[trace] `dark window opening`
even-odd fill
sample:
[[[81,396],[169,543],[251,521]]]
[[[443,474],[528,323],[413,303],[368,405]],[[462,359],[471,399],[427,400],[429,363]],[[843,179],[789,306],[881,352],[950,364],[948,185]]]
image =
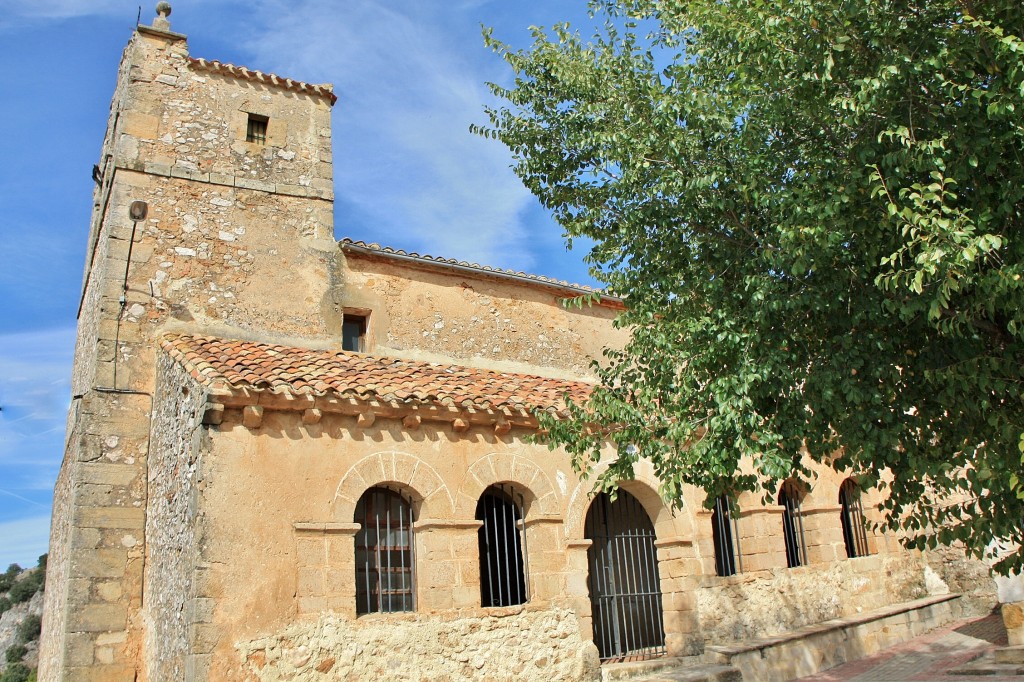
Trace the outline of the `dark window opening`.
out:
[[[522,497],[515,495],[511,489],[505,486],[491,486],[484,493],[478,502],[475,519],[484,522],[478,531],[478,538],[481,584],[481,606],[510,606],[525,603],[528,599],[528,588],[525,580],[523,518]]]
[[[859,488],[853,479],[846,479],[840,487],[839,501],[842,507],[841,516],[841,522],[845,546],[848,558],[853,558],[865,556],[869,554],[865,522]]]
[[[262,145],[266,143],[269,117],[250,113],[248,115],[246,137],[246,141]]]
[[[742,570],[738,528],[730,510],[730,499],[728,495],[721,495],[716,499],[711,519],[712,524],[716,571],[718,576],[729,576],[734,575]]]
[[[347,351],[362,352],[366,352],[366,344],[367,316],[355,314],[345,313],[343,317],[342,330],[342,348]]]
[[[398,493],[384,488],[370,488],[358,501],[354,519],[361,527],[355,539],[357,614],[388,612],[414,611],[414,592],[413,512],[411,503]]]
[[[792,568],[808,564],[802,517],[801,502],[802,494],[794,481],[786,481],[783,485],[779,495],[779,505],[783,506],[783,529],[788,567]]]

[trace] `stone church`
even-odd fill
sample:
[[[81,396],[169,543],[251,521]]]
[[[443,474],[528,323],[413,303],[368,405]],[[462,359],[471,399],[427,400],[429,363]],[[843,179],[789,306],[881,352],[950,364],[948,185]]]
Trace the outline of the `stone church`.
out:
[[[331,110],[337,99],[331,88],[189,55],[185,36],[171,30],[167,3],[150,26],[139,26],[124,52],[99,161],[80,312],[66,450],[56,489],[39,679],[76,681],[407,680],[594,680],[667,666],[700,665],[725,679],[774,680],[807,674],[874,651],[991,603],[984,572],[901,549],[895,537],[870,531],[876,499],[839,473],[821,470],[811,486],[787,482],[773,506],[747,495],[705,507],[705,493],[690,488],[675,513],[661,498],[653,469],[641,466],[613,498],[576,476],[565,453],[535,442],[538,410],[556,414],[591,390],[590,359],[625,339],[611,324],[624,301],[605,295],[594,307],[566,308],[563,300],[596,292],[561,281],[334,237]]]

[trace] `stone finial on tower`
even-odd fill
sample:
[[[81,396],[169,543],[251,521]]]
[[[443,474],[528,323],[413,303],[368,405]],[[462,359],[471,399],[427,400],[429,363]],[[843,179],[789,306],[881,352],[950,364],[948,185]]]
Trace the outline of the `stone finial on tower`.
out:
[[[172,11],[172,8],[169,2],[162,1],[157,3],[156,8],[157,16],[153,21],[152,27],[159,30],[170,32],[170,22],[168,18]]]

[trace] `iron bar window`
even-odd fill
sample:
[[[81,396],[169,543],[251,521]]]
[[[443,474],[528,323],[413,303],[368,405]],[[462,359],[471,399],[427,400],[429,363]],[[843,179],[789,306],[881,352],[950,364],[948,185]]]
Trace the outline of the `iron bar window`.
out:
[[[589,573],[588,582],[591,600],[594,637],[602,661],[630,661],[656,657],[665,654],[665,639],[660,581],[653,523],[637,499],[621,489],[614,501],[605,493],[598,494],[590,505],[585,522],[585,537],[593,542],[588,550]]]
[[[357,614],[409,611],[415,610],[414,590],[413,512],[411,503],[399,493],[388,489],[375,487],[366,491],[357,503],[354,521],[362,526],[355,538]]]
[[[718,576],[730,576],[742,571],[742,559],[737,521],[732,515],[730,507],[731,501],[729,495],[721,495],[716,499],[711,519],[712,523],[716,570]]]
[[[795,481],[789,480],[782,484],[779,496],[779,505],[783,507],[783,529],[788,567],[792,568],[808,564],[807,558],[804,528],[801,506],[802,494]]]
[[[839,501],[842,507],[841,516],[841,521],[846,551],[849,559],[869,555],[865,521],[861,501],[860,489],[853,479],[847,478],[840,487]]]
[[[481,581],[481,606],[510,606],[525,603],[529,598],[525,559],[527,555],[525,544],[523,498],[508,486],[490,486],[478,501],[475,519],[483,522],[478,532],[478,539]]]
[[[262,145],[266,143],[268,122],[269,122],[269,117],[250,113],[247,120],[246,141]]]

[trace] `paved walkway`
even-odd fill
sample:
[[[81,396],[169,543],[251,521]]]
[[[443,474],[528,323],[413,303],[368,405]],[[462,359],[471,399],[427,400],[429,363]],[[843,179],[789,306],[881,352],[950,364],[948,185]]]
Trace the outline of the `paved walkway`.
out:
[[[1006,633],[1000,617],[997,613],[989,616],[962,621],[936,630],[928,634],[882,651],[874,656],[849,663],[815,675],[799,678],[803,682],[1023,682],[1024,677],[1010,674],[1012,669],[988,664],[995,648],[1006,645]]]

